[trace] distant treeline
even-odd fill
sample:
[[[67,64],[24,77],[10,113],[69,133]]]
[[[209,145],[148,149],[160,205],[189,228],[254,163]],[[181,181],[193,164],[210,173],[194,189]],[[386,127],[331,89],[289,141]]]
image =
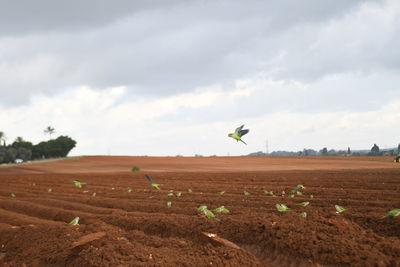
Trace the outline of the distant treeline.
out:
[[[397,149],[393,148],[381,150],[378,145],[374,144],[374,146],[369,150],[361,150],[353,151],[349,148],[346,150],[336,150],[332,149],[324,148],[318,151],[311,149],[304,149],[301,151],[294,152],[292,151],[274,151],[270,153],[265,153],[261,151],[248,154],[248,156],[351,156],[393,156],[397,156],[400,152],[400,143]]]
[[[58,138],[45,141],[39,143],[35,145],[28,141],[26,141],[19,137],[11,144],[7,146],[4,141],[3,144],[0,148],[0,163],[13,163],[19,160],[24,161],[39,159],[46,159],[51,158],[66,157],[71,150],[76,146],[76,141],[67,136],[59,136]]]

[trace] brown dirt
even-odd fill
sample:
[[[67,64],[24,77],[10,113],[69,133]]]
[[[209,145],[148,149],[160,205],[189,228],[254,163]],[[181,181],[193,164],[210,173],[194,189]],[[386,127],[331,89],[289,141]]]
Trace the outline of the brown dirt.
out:
[[[24,165],[0,169],[0,266],[400,266],[400,217],[380,219],[391,209],[400,208],[400,165],[393,163],[392,158],[355,157],[297,158],[240,157],[192,158],[112,157],[84,157],[70,160]],[[196,207],[206,205],[212,209],[222,205],[231,210],[230,214],[218,214],[219,220],[208,219],[197,212]],[[304,195],[290,197],[290,190],[298,184],[305,184]],[[162,190],[152,189],[143,174],[148,174],[158,183],[163,184]],[[279,213],[274,206],[281,202],[292,208],[291,212]],[[341,214],[335,214],[334,204],[343,206],[348,210]],[[81,218],[78,226],[69,226],[68,222],[77,216]],[[74,186],[72,179],[88,183],[81,189]],[[167,197],[169,190],[182,193],[181,197]],[[134,165],[141,167],[142,171],[134,173],[129,170]],[[311,204],[305,208],[295,204],[308,200]],[[264,195],[263,190],[272,190],[277,196]],[[304,210],[309,215],[304,219],[297,215]],[[205,237],[204,232],[216,234],[218,238]],[[167,208],[166,201],[172,201],[172,207]],[[242,192],[246,190],[252,194],[246,197]],[[223,196],[216,193],[225,190]],[[188,193],[189,187],[194,192]]]

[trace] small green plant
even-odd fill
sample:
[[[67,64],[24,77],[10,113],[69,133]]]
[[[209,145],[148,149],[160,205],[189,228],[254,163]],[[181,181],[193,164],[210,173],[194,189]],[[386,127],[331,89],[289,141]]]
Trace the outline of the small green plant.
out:
[[[298,190],[305,189],[305,187],[303,185],[299,184],[296,186],[297,191]]]
[[[17,196],[13,193],[12,192],[10,196],[14,198]]]
[[[310,197],[312,200],[314,197],[314,195],[311,194]]]
[[[95,197],[96,196],[96,192],[94,192],[93,194],[92,192],[92,197]]]
[[[80,188],[84,187],[82,186],[86,184],[87,183],[81,182],[74,180],[73,182],[76,187]]]
[[[205,205],[201,205],[203,206],[199,206],[197,209],[197,210],[202,212],[207,209],[207,206]]]
[[[214,212],[223,213],[229,213],[230,211],[223,206],[221,206],[219,207],[215,209],[214,208]]]
[[[346,209],[338,205],[335,205],[335,208],[337,212],[335,213],[341,213],[345,211],[346,211]]]
[[[299,195],[303,195],[303,193],[299,191],[296,191],[296,194]]]
[[[386,214],[386,215],[381,218],[391,217],[395,217],[400,215],[400,209],[395,209],[390,211]]]
[[[188,193],[192,193],[193,192],[192,189],[188,189]]]
[[[85,190],[81,192],[85,193],[88,193],[90,191],[87,190]]]
[[[128,188],[127,193],[131,193],[132,191],[132,189],[130,188]]]
[[[140,167],[136,166],[133,166],[131,170],[133,171],[131,172],[139,172],[140,171]]]
[[[295,196],[296,195],[293,194],[289,195],[289,197],[294,198]]]
[[[303,207],[305,207],[309,205],[309,202],[305,201],[307,202],[302,202],[297,205],[299,205]]]
[[[279,212],[287,212],[292,210],[289,208],[284,204],[276,204],[276,207]]]
[[[69,221],[69,225],[73,226],[78,225],[79,225],[79,222],[80,218],[79,217],[75,217],[70,223]]]
[[[177,192],[175,195],[178,197],[181,197],[182,193],[181,192]]]
[[[221,191],[217,192],[217,194],[223,195],[225,192],[226,191]]]
[[[217,216],[211,211],[206,208],[207,209],[205,209],[202,211],[205,216],[210,219],[214,219],[218,220]]]
[[[170,201],[167,202],[167,207],[170,208],[172,206],[172,202]]]
[[[170,192],[166,195],[169,197],[173,197],[175,195],[171,192]]]
[[[298,214],[298,216],[306,218],[304,217],[307,217],[307,213],[305,212],[301,212],[303,213]]]
[[[247,196],[251,195],[251,193],[247,191],[243,191],[243,193],[246,197]]]
[[[50,194],[52,191],[52,189],[50,188],[47,190]]]
[[[273,196],[273,191],[264,190],[264,194],[268,195]]]

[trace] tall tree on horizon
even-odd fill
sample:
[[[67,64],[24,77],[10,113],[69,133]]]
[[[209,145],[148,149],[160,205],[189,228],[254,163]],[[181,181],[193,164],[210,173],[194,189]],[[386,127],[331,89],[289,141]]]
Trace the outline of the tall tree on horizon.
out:
[[[4,132],[0,131],[0,144],[1,146],[1,141],[3,141],[3,146],[7,145],[5,143],[5,138],[6,140]]]
[[[44,131],[44,134],[49,134],[51,140],[51,136],[54,132],[55,134],[55,129],[53,127],[49,126],[48,125]]]

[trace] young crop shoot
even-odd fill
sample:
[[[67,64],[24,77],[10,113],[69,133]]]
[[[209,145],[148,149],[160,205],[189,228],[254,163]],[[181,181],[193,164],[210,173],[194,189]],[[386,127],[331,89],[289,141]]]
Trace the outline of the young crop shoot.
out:
[[[298,214],[298,216],[306,218],[304,217],[307,217],[307,213],[305,212],[301,212],[303,213]]]
[[[229,213],[230,211],[223,206],[221,206],[219,207],[215,209],[214,208],[214,212],[221,213]]]
[[[50,188],[47,190],[50,194],[52,191],[52,189]]]
[[[146,175],[145,174],[146,179],[150,182],[152,187],[157,188],[155,189],[160,190],[160,188],[161,184],[156,184],[150,176]]]
[[[212,219],[218,219],[216,215],[211,211],[207,209],[206,209],[202,211],[204,212],[203,213],[207,218]]]
[[[182,193],[183,192],[178,192],[175,194],[177,197],[181,197]]]
[[[166,195],[169,197],[173,197],[175,195],[171,192],[170,192]]]
[[[381,218],[391,217],[395,217],[400,215],[400,209],[395,209],[390,211],[386,214],[386,215]]]
[[[172,202],[170,201],[167,202],[167,207],[170,208],[172,206]]]
[[[311,194],[310,197],[312,200],[314,197],[314,195]]]
[[[86,184],[87,183],[81,182],[74,180],[73,182],[76,187],[80,188],[84,187],[82,186]]]
[[[17,196],[13,193],[12,192],[10,196],[14,198]]]
[[[192,189],[188,189],[188,193],[192,193],[193,192]]]
[[[284,204],[276,204],[276,207],[279,212],[287,212],[292,210],[289,208]]]
[[[69,225],[73,226],[78,225],[79,225],[79,222],[80,218],[79,217],[75,217],[70,223],[69,221]]]
[[[264,190],[264,194],[268,195],[273,196],[273,191]]]
[[[247,196],[251,195],[251,193],[247,191],[245,191],[243,192],[245,196]]]
[[[296,195],[293,194],[289,195],[289,197],[294,198],[295,196]]]
[[[223,195],[225,192],[226,191],[221,191],[217,192],[217,194]]]
[[[127,193],[131,193],[132,191],[132,189],[130,188],[128,188]]]
[[[335,213],[341,213],[345,211],[346,211],[346,209],[338,205],[335,205],[335,208],[337,212]]]
[[[309,205],[309,202],[305,201],[307,202],[302,202],[297,205],[299,205],[303,207],[305,207]]]
[[[139,172],[140,171],[140,167],[136,166],[133,166],[131,170],[133,171],[131,172]]]
[[[197,209],[197,210],[202,212],[207,209],[207,206],[205,205],[201,205],[203,206],[199,206]]]
[[[296,186],[297,191],[298,190],[305,189],[305,187],[303,185],[299,184]]]
[[[296,194],[299,195],[303,195],[303,193],[299,191],[296,191]]]
[[[92,195],[92,197],[95,197],[96,196],[96,192],[95,191]]]

